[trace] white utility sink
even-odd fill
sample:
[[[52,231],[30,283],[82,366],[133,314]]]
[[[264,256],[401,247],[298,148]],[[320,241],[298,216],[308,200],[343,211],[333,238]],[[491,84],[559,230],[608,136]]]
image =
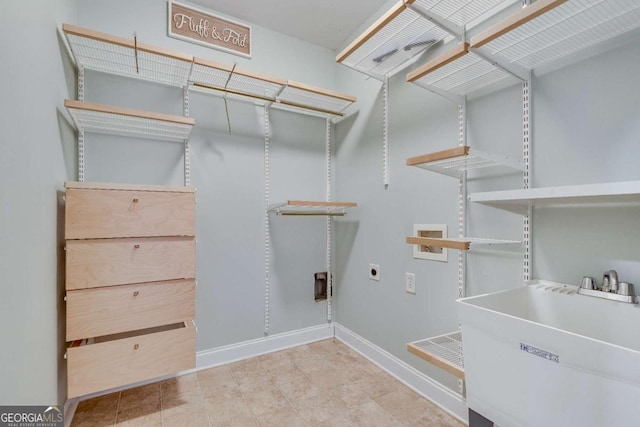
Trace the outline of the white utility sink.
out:
[[[467,399],[468,406],[500,426],[617,427],[640,425],[640,306],[577,294],[577,286],[535,280],[525,287],[459,300],[459,317],[461,322]]]

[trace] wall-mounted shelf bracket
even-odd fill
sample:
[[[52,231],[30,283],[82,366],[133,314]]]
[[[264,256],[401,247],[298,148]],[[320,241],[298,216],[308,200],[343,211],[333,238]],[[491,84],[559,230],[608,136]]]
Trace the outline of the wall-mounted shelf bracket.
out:
[[[495,67],[501,70],[522,81],[527,81],[531,79],[532,71],[516,64],[509,64],[487,54],[482,51],[480,48],[470,47],[468,51],[478,56]]]
[[[452,22],[446,20],[431,12],[417,7],[413,4],[408,4],[405,0],[405,4],[407,8],[416,13],[428,21],[455,37],[460,41],[464,40],[465,36],[465,28],[461,26],[457,25]]]

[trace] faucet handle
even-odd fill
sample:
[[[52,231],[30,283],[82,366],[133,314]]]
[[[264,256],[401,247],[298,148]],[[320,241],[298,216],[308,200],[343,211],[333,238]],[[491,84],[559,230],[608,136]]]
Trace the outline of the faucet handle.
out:
[[[633,284],[625,282],[620,282],[618,288],[617,292],[619,295],[630,296],[635,296]]]
[[[582,281],[581,288],[591,290],[595,290],[598,288],[596,280],[592,277],[586,276],[582,278]]]

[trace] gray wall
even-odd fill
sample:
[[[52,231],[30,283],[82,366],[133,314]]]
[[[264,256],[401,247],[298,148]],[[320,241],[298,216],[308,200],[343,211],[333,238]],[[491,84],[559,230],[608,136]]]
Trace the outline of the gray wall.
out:
[[[63,255],[62,232],[63,218],[57,195],[64,181],[74,176],[74,132],[63,117],[63,100],[74,93],[73,71],[66,57],[56,29],[60,22],[75,22],[75,0],[55,1],[26,1],[4,2],[0,17],[0,49],[4,63],[1,70],[0,125],[2,136],[0,152],[0,268],[2,295],[0,299],[0,340],[3,344],[0,354],[0,405],[19,404],[52,404],[64,402],[66,397],[64,351]]]
[[[338,322],[451,388],[456,389],[456,379],[411,355],[404,349],[407,342],[456,330],[457,251],[450,251],[448,263],[412,259],[412,247],[403,242],[415,223],[447,223],[450,236],[457,236],[456,215],[457,180],[420,169],[404,166],[408,157],[457,146],[457,105],[403,80],[408,68],[394,76],[390,83],[390,110],[391,184],[386,191],[382,185],[382,98],[378,83],[342,66],[338,70],[338,87],[359,97],[358,114],[336,126],[338,197],[358,200],[360,207],[337,227],[343,232],[338,237]],[[533,186],[566,185],[639,179],[640,83],[636,78],[640,69],[640,46],[636,42],[533,79]],[[638,207],[536,208],[533,219],[533,277],[577,284],[583,275],[601,276],[606,269],[616,268],[623,280],[640,283],[640,253],[633,247],[638,235]],[[522,158],[522,106],[521,85],[468,101],[468,144],[482,150]],[[476,251],[468,253],[467,296],[519,286],[522,282],[522,255],[495,251]],[[522,217],[476,204],[468,207],[468,235],[519,240],[522,235]],[[469,180],[469,192],[522,188],[521,174]],[[416,273],[417,296],[405,293],[404,272]],[[379,283],[368,279],[368,263],[381,264],[381,279]]]
[[[229,135],[223,99],[209,94],[191,92],[189,113],[197,121],[191,138],[192,158],[192,184],[197,190],[197,321],[198,327],[197,350],[205,350],[264,336],[264,166],[263,109],[247,102],[229,101],[231,131]],[[246,59],[167,37],[166,2],[150,0],[132,2],[123,1],[82,1],[78,9],[78,25],[129,38],[135,31],[139,41],[173,49],[231,65],[235,62],[243,69],[333,89],[335,77],[332,51],[253,25],[253,59]],[[325,270],[325,218],[278,217],[271,215],[271,256],[270,333],[279,333],[326,323],[326,303],[316,303],[313,298],[313,273]],[[325,196],[325,119],[271,109],[271,203],[291,199],[323,200]],[[183,159],[181,144],[87,134],[87,180],[182,185]],[[182,90],[93,72],[87,75],[85,100],[182,115]]]

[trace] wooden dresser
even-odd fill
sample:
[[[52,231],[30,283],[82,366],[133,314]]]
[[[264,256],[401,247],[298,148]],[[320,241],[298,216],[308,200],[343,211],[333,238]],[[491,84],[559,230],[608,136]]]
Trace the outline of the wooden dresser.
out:
[[[157,186],[67,182],[65,215],[67,324],[66,328],[68,372],[68,397],[75,397],[148,379],[195,367],[195,194],[192,188]]]

